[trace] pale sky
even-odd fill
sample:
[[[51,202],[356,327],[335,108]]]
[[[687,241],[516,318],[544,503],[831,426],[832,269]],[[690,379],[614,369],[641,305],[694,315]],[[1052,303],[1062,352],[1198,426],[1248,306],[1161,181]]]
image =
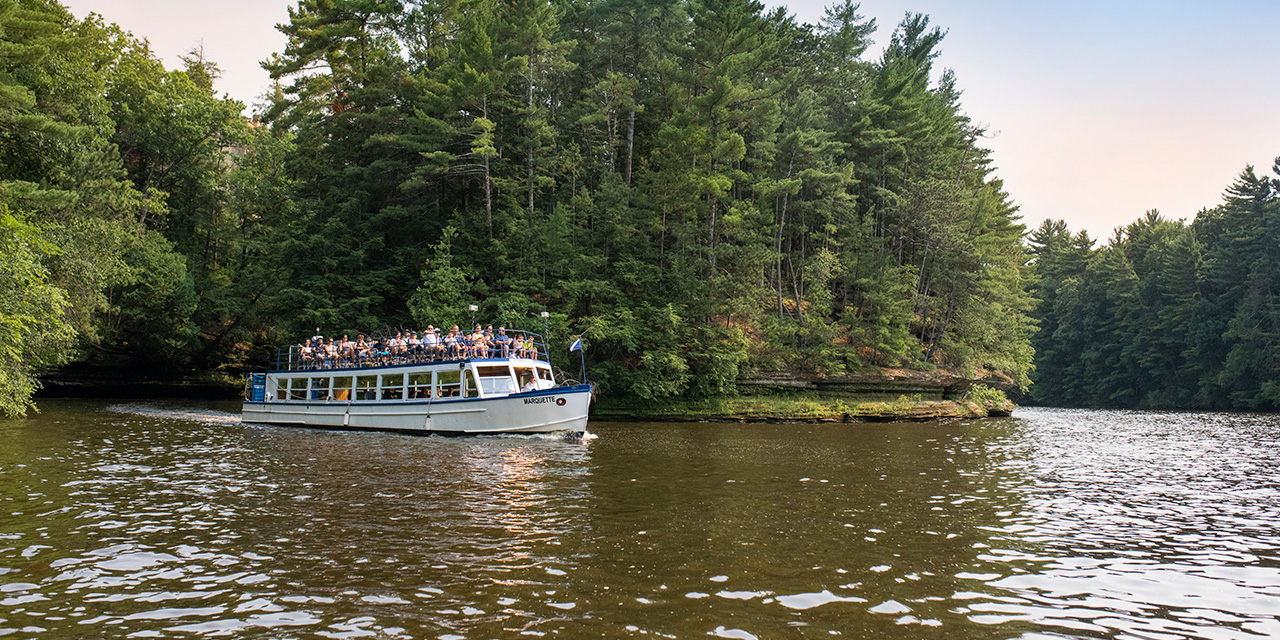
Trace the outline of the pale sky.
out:
[[[1220,0],[1212,2],[1128,0],[1053,2],[1038,0],[863,0],[861,14],[877,19],[877,52],[907,10],[929,14],[934,24],[948,30],[937,65],[955,70],[968,116],[989,126],[996,168],[1030,228],[1046,218],[1065,219],[1073,231],[1084,229],[1103,240],[1151,208],[1171,218],[1192,218],[1200,209],[1220,203],[1223,190],[1248,163],[1267,173],[1280,150],[1280,83],[1276,82],[1274,26],[1280,22],[1280,3],[1248,0]],[[179,66],[178,55],[203,42],[207,56],[221,67],[224,75],[215,87],[252,107],[266,89],[269,79],[257,62],[282,49],[285,39],[273,26],[287,20],[288,0],[61,0],[78,18],[94,11],[149,41],[170,68]],[[771,7],[783,4],[802,22],[817,23],[825,1],[770,2]]]

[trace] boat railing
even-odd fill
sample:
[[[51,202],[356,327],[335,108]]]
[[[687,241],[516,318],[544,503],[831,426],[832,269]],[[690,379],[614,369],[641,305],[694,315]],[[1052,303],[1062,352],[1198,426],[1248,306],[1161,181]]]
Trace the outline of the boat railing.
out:
[[[492,358],[521,357],[549,362],[547,344],[544,336],[532,332],[522,331],[509,334],[514,340],[503,345],[490,342],[480,343],[465,337],[460,337],[448,344],[408,346],[402,350],[393,353],[384,339],[375,340],[378,344],[363,353],[357,353],[353,346],[350,352],[330,355],[314,349],[310,355],[304,354],[302,345],[291,345],[277,349],[274,371],[316,370],[335,370],[433,363]],[[523,344],[526,340],[532,343],[532,348],[513,348],[512,343],[517,336]]]

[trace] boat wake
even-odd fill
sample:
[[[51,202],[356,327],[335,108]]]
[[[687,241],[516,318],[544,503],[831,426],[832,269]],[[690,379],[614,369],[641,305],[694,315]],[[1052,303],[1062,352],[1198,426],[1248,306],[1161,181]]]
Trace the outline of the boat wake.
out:
[[[580,432],[566,431],[556,431],[554,432],[532,433],[502,433],[480,434],[470,434],[470,437],[493,439],[499,438],[508,439],[516,439],[542,441],[560,441],[572,443],[586,443],[598,437],[598,436],[587,431]]]
[[[240,415],[209,409],[185,408],[171,408],[139,403],[124,403],[107,407],[108,411],[163,419],[182,420],[207,424],[221,425],[226,424],[238,424],[242,423]]]

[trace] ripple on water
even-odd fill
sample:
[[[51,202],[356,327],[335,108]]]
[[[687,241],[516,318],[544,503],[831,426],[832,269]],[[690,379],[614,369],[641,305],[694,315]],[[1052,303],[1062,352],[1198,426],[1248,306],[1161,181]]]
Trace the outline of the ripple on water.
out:
[[[738,640],[758,640],[758,636],[744,630],[735,628],[727,628],[724,626],[719,626],[707,634],[715,637]]]
[[[1014,420],[928,425],[594,425],[590,446],[542,438],[432,438],[323,432],[242,425],[231,411],[193,407],[50,402],[34,419],[0,424],[0,627],[56,637],[426,637],[816,637],[838,634],[906,638],[1062,636],[1220,639],[1280,635],[1280,428],[1266,416],[1020,410]]]
[[[1280,562],[1256,552],[1280,547],[1275,527],[1280,521],[1280,462],[1274,438],[1277,428],[1273,419],[1210,414],[1032,411],[1019,413],[1028,424],[1027,437],[1009,448],[1021,449],[1018,466],[1032,462],[1030,480],[1012,487],[1025,501],[1022,510],[1008,513],[1002,526],[986,528],[1001,545],[976,558],[999,573],[959,572],[956,577],[982,581],[996,593],[1017,594],[1015,599],[984,599],[962,607],[973,621],[986,625],[1022,622],[1092,634],[1128,634],[1182,638],[1250,637],[1261,629],[1276,629],[1280,604]],[[1250,432],[1272,434],[1268,441],[1241,436]]]

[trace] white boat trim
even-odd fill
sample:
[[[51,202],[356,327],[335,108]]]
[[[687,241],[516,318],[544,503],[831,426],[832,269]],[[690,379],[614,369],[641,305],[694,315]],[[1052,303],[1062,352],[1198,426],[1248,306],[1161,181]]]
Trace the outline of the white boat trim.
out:
[[[556,386],[550,367],[545,361],[521,358],[489,358],[485,359],[331,369],[277,370],[252,376],[242,411],[244,422],[333,429],[381,430],[429,434],[530,433],[562,431],[584,432],[593,389],[590,385]],[[544,388],[510,394],[521,381]],[[344,399],[367,394],[384,399]],[[424,393],[432,397],[408,397]]]

